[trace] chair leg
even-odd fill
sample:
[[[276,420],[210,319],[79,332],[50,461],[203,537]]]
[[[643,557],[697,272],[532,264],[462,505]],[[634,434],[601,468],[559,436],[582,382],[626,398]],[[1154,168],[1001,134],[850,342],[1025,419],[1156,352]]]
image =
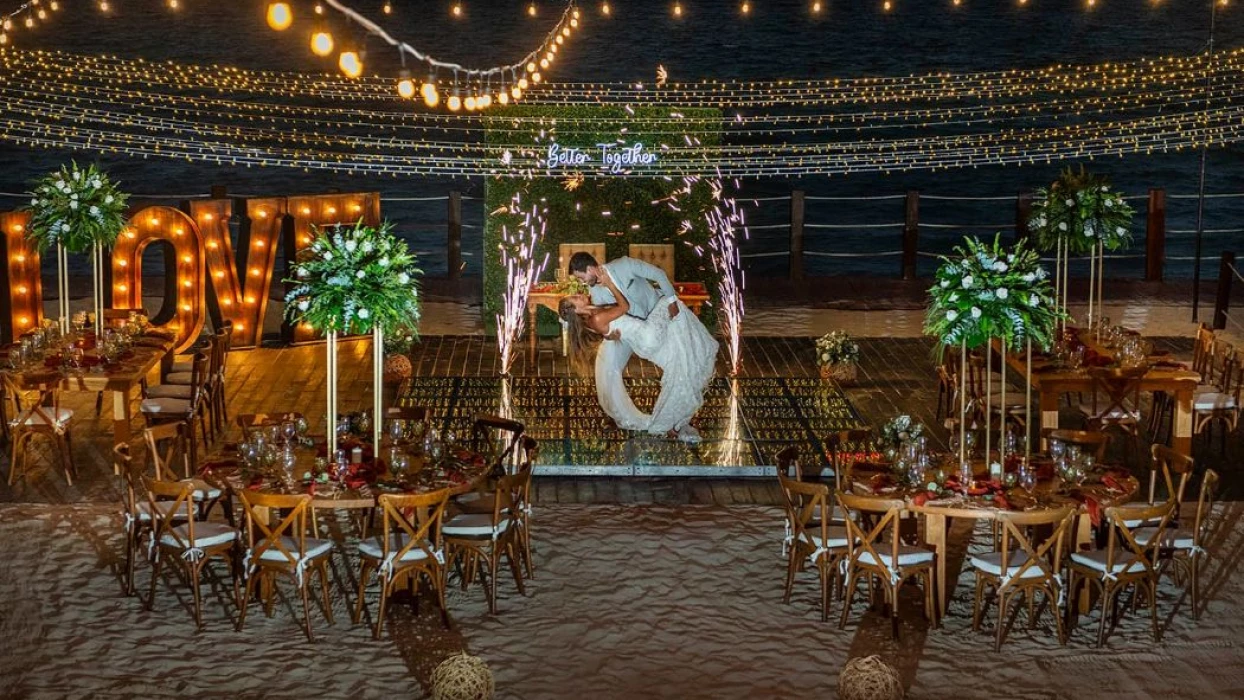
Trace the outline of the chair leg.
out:
[[[309,591],[310,583],[305,576],[299,585],[304,613],[304,630],[307,636],[309,642],[314,643],[310,614],[309,595]]]
[[[387,601],[391,591],[392,578],[390,576],[380,575],[381,585],[381,595],[376,619],[373,628],[373,639],[380,639],[382,631],[385,612],[387,605]]]
[[[488,596],[490,613],[494,615],[497,614],[497,604],[498,588],[497,571],[500,557],[500,553],[494,544],[488,558],[488,576],[489,580],[485,585]]]
[[[352,616],[352,622],[357,625],[360,622],[365,605],[365,591],[371,567],[367,560],[363,560],[360,569],[358,595]]]
[[[975,633],[980,631],[980,625],[984,610],[983,605],[983,594],[985,586],[985,581],[978,571],[976,575],[974,598],[974,608],[972,624],[972,629]]]
[[[1191,600],[1193,619],[1200,620],[1200,610],[1199,561],[1199,555],[1195,553],[1190,554],[1189,571],[1189,585]]]
[[[783,604],[789,604],[792,592],[794,579],[798,565],[796,550],[792,547],[788,554],[788,562],[786,579],[783,600]]]
[[[1148,581],[1147,592],[1151,617],[1151,624],[1153,636],[1155,643],[1160,643],[1162,635],[1159,623],[1156,602],[1156,578],[1152,578]]]
[[[831,585],[831,580],[830,565],[824,562],[820,562],[818,569],[821,587],[821,614],[822,622],[828,622],[829,616]]]
[[[858,576],[853,572],[849,571],[846,592],[843,601],[843,606],[839,625],[840,629],[844,629],[848,619],[850,608],[858,583]]]
[[[200,584],[199,586],[202,562],[191,563],[186,567],[191,588],[194,604],[194,615],[197,628],[201,630],[203,626],[202,617],[202,606]]]
[[[65,433],[57,436],[57,446],[59,450],[68,487],[73,485],[73,478],[76,474],[73,461],[72,452],[72,445],[70,435],[67,430]]]
[[[160,559],[157,552],[157,556],[153,559],[151,573],[151,577],[148,597],[144,607],[149,611],[153,608],[154,598],[161,566]]]
[[[519,562],[519,544],[516,540],[511,539],[507,546],[506,552],[519,594],[525,597],[526,595],[522,572]]]
[[[1101,647],[1104,641],[1107,623],[1107,619],[1111,616],[1111,612],[1115,610],[1115,606],[1113,603],[1117,602],[1118,589],[1107,585],[1103,587],[1102,598],[1102,608],[1101,617],[1097,639],[1097,646]]]
[[[329,584],[327,572],[327,564],[326,562],[319,565],[320,573],[321,592],[323,600],[326,619],[330,625],[335,624],[329,594]]]

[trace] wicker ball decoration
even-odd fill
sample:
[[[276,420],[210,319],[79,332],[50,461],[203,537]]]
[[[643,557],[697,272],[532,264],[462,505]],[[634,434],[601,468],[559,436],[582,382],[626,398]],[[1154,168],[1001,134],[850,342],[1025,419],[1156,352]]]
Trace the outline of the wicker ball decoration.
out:
[[[821,365],[820,370],[821,377],[826,380],[832,379],[841,385],[847,386],[856,384],[858,376],[858,365],[852,362],[845,363],[837,363]]]
[[[383,374],[386,379],[402,381],[410,378],[413,373],[413,367],[409,358],[403,354],[396,354],[385,357],[383,369]]]
[[[878,655],[851,659],[844,667],[839,675],[838,688],[838,695],[841,700],[901,700],[906,695],[900,675],[894,668],[883,661]]]
[[[432,675],[432,700],[491,700],[494,696],[494,681],[492,673],[485,662],[480,658],[463,653],[449,657],[437,666]]]

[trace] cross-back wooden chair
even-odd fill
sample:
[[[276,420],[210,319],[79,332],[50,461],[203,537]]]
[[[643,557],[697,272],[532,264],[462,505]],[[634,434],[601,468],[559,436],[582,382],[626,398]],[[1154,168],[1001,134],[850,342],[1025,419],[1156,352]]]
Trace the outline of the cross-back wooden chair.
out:
[[[1135,440],[1139,437],[1141,422],[1141,383],[1150,368],[1142,366],[1126,368],[1100,367],[1089,368],[1088,373],[1091,380],[1090,400],[1079,405],[1078,410],[1084,416],[1088,430],[1102,432],[1113,426],[1119,428],[1129,439],[1125,441],[1125,458],[1129,457]]]
[[[520,564],[521,544],[515,502],[516,494],[524,493],[529,487],[531,472],[527,470],[501,477],[497,482],[492,511],[488,513],[463,513],[448,520],[442,529],[450,569],[457,565],[464,590],[477,575],[483,580],[490,612],[496,615],[496,603],[499,581],[497,573],[502,555],[508,560],[519,594],[526,596]]]
[[[872,583],[874,579],[879,583],[890,611],[892,635],[898,637],[898,590],[906,580],[916,578],[924,587],[924,608],[926,617],[935,628],[938,624],[935,584],[936,554],[930,550],[902,543],[900,522],[907,507],[902,499],[888,499],[854,495],[840,490],[836,497],[846,516],[847,548],[846,592],[839,627],[845,628],[853,598],[860,578],[868,582],[871,600]]]
[[[203,379],[203,396],[200,409],[210,420],[213,439],[227,431],[227,412],[225,408],[224,374],[227,355],[231,347],[232,337],[232,322],[225,322],[213,335],[209,336],[205,350],[209,360],[206,375]],[[148,391],[148,396],[155,397],[188,398],[186,389],[196,386],[196,379],[192,362],[186,371],[174,371],[167,374],[160,386]]]
[[[786,549],[787,566],[783,603],[789,604],[796,575],[807,564],[815,565],[820,579],[822,621],[828,621],[831,599],[834,593],[841,593],[842,583],[840,565],[847,553],[847,532],[844,526],[832,526],[820,516],[830,510],[830,492],[827,484],[803,482],[787,478],[784,472],[778,471],[787,522],[790,533]]]
[[[310,617],[309,587],[311,577],[306,575],[307,568],[319,574],[324,614],[329,624],[334,623],[329,595],[327,569],[333,549],[333,541],[307,537],[307,521],[312,497],[308,494],[264,494],[248,490],[237,490],[246,515],[247,545],[244,564],[246,587],[236,631],[242,630],[256,582],[260,582],[266,616],[272,615],[277,575],[284,575],[293,580],[301,596],[304,615],[304,631],[310,641],[314,641]],[[274,511],[288,511],[275,527],[271,525],[270,514]]]
[[[520,544],[520,553],[522,557],[525,571],[528,578],[534,578],[534,566],[531,547],[531,488],[533,468],[539,452],[538,442],[534,438],[525,435],[522,439],[522,463],[518,471],[519,475],[527,475],[519,483],[513,498],[513,508]]]
[[[1120,509],[1143,509],[1167,501],[1173,501],[1175,510],[1172,516],[1172,527],[1177,526],[1180,507],[1188,482],[1194,470],[1195,460],[1164,445],[1151,445],[1150,469],[1146,494],[1146,500],[1122,504]],[[1158,519],[1154,518],[1147,521],[1135,517],[1127,519],[1127,526],[1133,529],[1157,525]],[[1159,492],[1160,485],[1164,490]]]
[[[494,415],[480,415],[475,418],[472,428],[472,448],[476,453],[490,456],[494,474],[498,475],[511,471],[508,467],[525,429],[524,423]]]
[[[859,428],[841,431],[824,437],[822,442],[827,452],[834,479],[834,488],[838,490],[844,489],[844,482],[849,487],[850,472],[857,458],[866,455],[874,446],[874,437],[871,428]]]
[[[146,607],[150,610],[153,604],[159,574],[164,560],[170,560],[182,566],[191,585],[194,603],[194,616],[197,627],[202,627],[202,603],[199,583],[201,572],[212,559],[221,558],[228,565],[233,585],[234,603],[240,602],[236,561],[238,534],[236,529],[225,524],[199,521],[193,515],[193,485],[185,482],[159,480],[144,476],[143,481],[148,501],[148,513],[151,519],[151,544],[149,554],[152,564],[150,589]]]
[[[1221,448],[1225,452],[1227,435],[1238,428],[1241,406],[1241,389],[1244,384],[1244,359],[1239,351],[1234,351],[1223,363],[1214,391],[1205,391],[1196,393],[1193,400],[1194,433],[1205,434],[1208,443],[1211,429],[1215,423],[1222,423],[1221,439],[1222,443]]]
[[[208,397],[209,409],[213,416],[213,422],[223,434],[229,421],[227,401],[227,388],[226,384],[228,359],[232,349],[233,331],[233,321],[224,321],[216,334],[218,358],[215,369],[208,381]]]
[[[998,616],[994,651],[1000,650],[1009,627],[1008,614],[1016,597],[1027,604],[1029,627],[1035,627],[1037,616],[1036,596],[1039,592],[1043,595],[1053,618],[1059,643],[1067,642],[1061,609],[1065,595],[1061,573],[1065,545],[1076,514],[1074,509],[1066,507],[1032,512],[999,512],[996,518],[1000,526],[999,547],[997,551],[970,557],[970,563],[975,572],[976,582],[974,603],[973,630],[978,632],[986,608],[985,591],[992,588],[997,604]],[[1044,533],[1043,539],[1038,540],[1029,536],[1028,531]]]
[[[1098,647],[1104,642],[1108,620],[1117,615],[1117,598],[1119,593],[1130,586],[1135,586],[1137,595],[1143,591],[1149,602],[1152,631],[1155,642],[1161,642],[1161,633],[1157,617],[1156,596],[1158,549],[1174,512],[1175,502],[1171,500],[1156,505],[1139,508],[1109,507],[1103,512],[1109,529],[1106,548],[1087,552],[1072,552],[1069,564],[1069,578],[1068,589],[1074,597],[1081,584],[1088,584],[1099,591],[1102,611],[1097,638]],[[1137,540],[1129,522],[1154,522],[1158,525],[1147,527],[1148,537],[1142,542]],[[1077,617],[1077,605],[1068,605],[1069,619],[1069,633],[1074,630]]]
[[[1041,432],[1044,439],[1048,441],[1057,441],[1067,445],[1077,446],[1083,454],[1092,454],[1097,462],[1101,463],[1105,458],[1110,439],[1110,434],[1099,431],[1060,429],[1045,428]]]
[[[1199,576],[1204,559],[1210,556],[1207,547],[1218,522],[1214,513],[1219,481],[1218,472],[1208,468],[1203,475],[1194,518],[1190,526],[1185,522],[1176,527],[1173,523],[1165,532],[1158,550],[1162,566],[1159,571],[1163,574],[1169,565],[1179,569],[1183,576],[1185,590],[1190,594],[1193,620],[1199,619],[1201,611]],[[1135,529],[1134,534],[1138,542],[1147,543],[1157,534],[1151,527]]]
[[[197,465],[191,460],[186,423],[166,423],[145,428],[143,433],[148,455],[156,480],[177,481],[193,484],[193,499],[200,520],[206,520],[211,509],[219,503],[228,522],[234,524],[232,502],[228,489],[197,477]]]
[[[1001,388],[996,388],[991,365],[992,354],[987,351],[985,356],[973,354],[968,359],[967,401],[969,401],[968,416],[983,425],[987,410],[998,419],[1004,418],[1022,430],[1026,428],[1026,407],[1022,390],[1008,390],[1004,407]]]
[[[145,475],[145,465],[134,460],[128,443],[114,446],[114,471],[122,476],[123,520],[123,533],[125,537],[125,574],[123,584],[126,596],[135,594],[134,575],[139,548],[145,535],[149,535],[152,530],[151,506],[143,479]],[[176,511],[171,510],[173,501],[158,501],[157,505],[161,508],[164,516],[178,522],[184,522],[189,519],[189,512],[185,505]]]
[[[36,438],[43,437],[48,439],[54,446],[68,485],[72,486],[76,474],[71,447],[70,422],[73,416],[73,410],[61,407],[59,385],[61,378],[58,373],[26,374],[26,381],[34,387],[27,389],[17,383],[12,374],[0,372],[0,383],[4,385],[8,405],[11,452],[10,456],[8,485],[12,486],[19,476],[24,478],[30,467],[31,445]]]
[[[374,619],[373,636],[380,639],[387,601],[398,582],[405,578],[412,594],[416,594],[421,578],[427,581],[435,593],[444,624],[448,629],[450,622],[446,603],[447,569],[442,532],[444,512],[449,501],[449,489],[422,494],[381,494],[377,499],[382,515],[381,536],[364,539],[359,545],[360,564],[359,591],[353,618],[358,624],[366,607],[365,590],[372,572],[377,574],[381,584],[379,607]]]
[[[786,494],[785,484],[789,481],[799,481],[801,468],[799,461],[799,452],[797,446],[792,445],[780,451],[776,457],[776,463],[779,486],[785,498]],[[782,554],[784,558],[789,556],[790,549],[794,539],[794,527],[790,507],[784,511],[784,534],[782,544]]]
[[[192,362],[193,385],[179,387],[172,385],[162,385],[148,389],[147,395],[140,404],[140,409],[149,426],[153,426],[173,422],[185,423],[187,427],[186,433],[192,463],[198,464],[197,441],[194,437],[194,426],[197,419],[205,449],[210,446],[207,427],[205,406],[209,359],[206,354],[196,353]],[[166,389],[177,390],[178,396],[164,395]],[[189,398],[181,398],[182,394]]]

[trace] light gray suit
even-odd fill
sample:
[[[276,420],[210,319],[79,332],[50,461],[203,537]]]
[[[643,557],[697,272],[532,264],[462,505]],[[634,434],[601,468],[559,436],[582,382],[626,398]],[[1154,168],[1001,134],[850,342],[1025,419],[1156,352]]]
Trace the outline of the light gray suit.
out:
[[[633,352],[631,346],[624,341],[605,340],[599,346],[595,366],[597,391],[602,408],[624,430],[639,430],[647,427],[640,419],[648,417],[636,409],[622,385],[622,374]],[[646,319],[662,299],[677,296],[673,286],[663,270],[651,264],[627,257],[622,257],[603,265],[630,305],[629,315]],[[599,283],[589,289],[591,301],[596,305],[615,304],[616,300],[608,288]],[[652,284],[659,285],[659,292]]]

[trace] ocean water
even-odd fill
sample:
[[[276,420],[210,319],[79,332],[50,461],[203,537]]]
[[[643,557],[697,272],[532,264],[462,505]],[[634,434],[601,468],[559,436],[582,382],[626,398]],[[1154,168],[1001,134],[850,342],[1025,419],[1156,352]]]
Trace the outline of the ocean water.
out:
[[[616,0],[609,18],[599,16],[599,2],[582,2],[584,28],[568,46],[549,78],[576,82],[653,80],[658,65],[665,66],[673,80],[890,76],[937,71],[980,71],[1194,54],[1204,49],[1209,35],[1210,0],[1097,0],[1092,10],[1081,0],[966,0],[957,8],[948,0],[895,0],[895,10],[882,13],[879,1],[829,0],[819,18],[809,14],[810,1],[753,0],[746,18],[733,0],[683,0],[684,18],[674,20],[667,0]],[[260,0],[181,0],[182,10],[172,13],[161,0],[114,0],[112,13],[104,18],[86,0],[64,0],[65,10],[36,32],[19,32],[14,38],[18,46],[272,70],[331,70],[331,63],[310,54],[298,29],[278,35],[265,27]],[[130,191],[144,195],[198,194],[219,183],[238,194],[275,195],[343,191],[379,191],[388,197],[437,197],[455,189],[464,193],[466,275],[479,274],[483,180],[478,178],[375,178],[104,156],[96,159]],[[396,35],[440,58],[470,65],[493,65],[521,58],[551,26],[563,4],[544,1],[535,20],[526,16],[527,2],[464,0],[465,18],[451,19],[449,0],[393,0],[394,14],[383,21]],[[872,197],[916,190],[932,196],[1007,197],[1049,183],[1060,166],[967,168],[947,172],[744,180],[741,196],[763,200],[785,197],[795,188],[822,197]],[[808,224],[862,227],[807,230],[806,251],[864,257],[808,256],[808,274],[898,275],[903,200],[808,201]],[[1015,220],[1014,201],[922,199],[921,230],[921,252],[946,253],[965,233],[984,234],[1009,229]],[[1118,188],[1137,197],[1158,186],[1177,196],[1196,194],[1199,153],[1183,153],[1096,161],[1087,166],[1110,176]],[[779,199],[750,206],[751,238],[743,247],[749,277],[781,276],[786,270],[788,246],[789,203]],[[382,210],[421,255],[427,274],[445,274],[446,203],[387,201]],[[78,154],[0,145],[0,192],[22,193],[35,178]],[[1194,198],[1168,201],[1168,278],[1190,277],[1196,206]],[[1207,192],[1244,193],[1243,150],[1232,147],[1209,152]],[[1244,229],[1244,198],[1214,198],[1206,206],[1206,230]],[[1244,45],[1244,6],[1227,6],[1218,15],[1215,44],[1224,50]],[[1213,277],[1220,250],[1244,250],[1244,233],[1206,234],[1204,275]],[[367,66],[388,75],[396,74],[396,54],[371,40]],[[1141,275],[1143,260],[1112,260],[1107,271],[1114,276]],[[351,5],[381,19],[380,0],[351,0]],[[1136,235],[1143,236],[1143,200],[1137,200]],[[21,199],[0,197],[0,209],[20,207]],[[923,256],[920,271],[930,273],[937,261]],[[333,26],[339,38],[348,34],[347,24]],[[310,2],[294,5],[307,12]]]

